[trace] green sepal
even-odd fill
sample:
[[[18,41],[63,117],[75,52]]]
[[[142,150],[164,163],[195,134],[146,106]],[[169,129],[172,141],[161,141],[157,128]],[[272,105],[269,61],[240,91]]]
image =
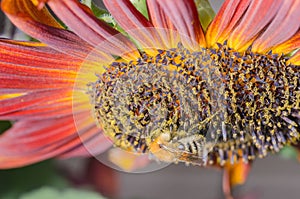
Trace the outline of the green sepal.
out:
[[[90,8],[91,8],[93,1],[91,0],[80,0],[81,3],[89,7]]]
[[[292,51],[285,56],[290,57],[291,57],[295,55],[299,50],[300,52],[300,48],[298,48]]]
[[[130,0],[131,2],[142,15],[143,13],[143,17],[144,15],[148,20],[149,18],[148,11],[147,7],[146,0]]]
[[[204,31],[206,31],[206,30],[208,26],[214,18],[215,17],[215,13],[210,3],[209,4],[209,0],[194,0],[195,3],[197,8],[199,18]]]

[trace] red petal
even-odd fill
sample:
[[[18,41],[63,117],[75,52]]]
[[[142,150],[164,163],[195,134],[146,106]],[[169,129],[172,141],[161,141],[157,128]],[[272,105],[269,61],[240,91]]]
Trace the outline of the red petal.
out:
[[[129,0],[105,0],[103,1],[106,7],[116,20],[117,20],[118,24],[126,30],[130,30],[148,27],[153,27],[151,23],[135,8]]]
[[[92,135],[90,138],[85,141],[84,145],[79,145],[75,147],[71,150],[67,151],[60,155],[59,156],[60,158],[64,158],[81,157],[85,157],[94,156],[94,157],[100,154],[105,151],[112,146],[112,142],[105,136],[101,133],[99,133],[100,131],[96,126],[90,130]]]
[[[63,154],[66,155],[84,144],[95,137],[95,135],[103,137],[103,135],[100,130],[98,130],[91,119],[86,119],[88,112],[82,114],[81,119],[81,123],[82,128],[77,128],[75,127],[72,115],[55,119],[39,120],[40,121],[25,120],[15,123],[13,127],[0,137],[0,168],[10,168],[24,166],[36,162]],[[103,150],[98,150],[98,152],[105,150],[108,145],[103,138],[101,143],[100,141],[98,146]],[[83,154],[72,154],[76,156]],[[105,147],[102,146],[103,143]]]
[[[147,3],[148,11],[150,20],[153,25],[156,29],[157,30],[157,34],[161,39],[161,43],[163,43],[164,48],[168,49],[172,48],[176,48],[180,39],[175,27],[168,16],[168,15],[161,7],[158,0],[148,0]],[[156,47],[158,47],[162,46],[160,43],[160,45]]]
[[[300,48],[300,31],[298,31],[293,37],[286,41],[281,44],[278,45],[272,48],[273,53],[276,53],[280,54],[285,53],[283,54],[288,53],[290,53],[292,51]]]
[[[149,29],[154,27],[153,26],[132,4],[129,0],[105,0],[103,1],[106,7],[118,23],[126,32],[130,32],[129,34],[140,43],[144,47],[158,47],[161,45],[162,41],[158,40],[160,39],[154,32]],[[147,29],[144,28],[149,28]]]
[[[0,59],[2,62],[6,62],[18,64],[24,64],[22,65],[28,64],[30,67],[35,65],[42,68],[57,69],[70,70],[77,71],[83,59],[76,58],[67,55],[54,50],[48,47],[41,43],[37,42],[24,42],[16,41],[12,40],[0,39]]]
[[[257,36],[271,21],[277,13],[280,7],[284,4],[284,0],[263,0],[265,1],[257,0],[253,0],[250,5],[248,9],[239,23],[235,29],[231,33],[228,39],[229,46],[234,48],[238,50],[241,49],[246,49],[252,42]]]
[[[1,8],[8,14],[13,15],[22,15],[22,13],[26,13],[33,20],[43,24],[46,25],[58,28],[62,28],[62,27],[45,7],[38,10],[31,0],[2,0],[1,4]]]
[[[300,14],[299,10],[300,6],[300,1],[298,0],[285,0],[283,4],[278,12],[276,16],[268,27],[264,32],[254,43],[252,47],[253,52],[254,51],[263,53],[269,50],[274,46],[279,44],[287,40],[293,36],[298,30],[300,26]]]
[[[33,42],[15,42],[8,40],[0,40],[0,82],[1,94],[6,93],[5,90],[15,90],[15,93],[22,92],[29,92],[37,89],[62,88],[72,89],[74,81],[75,81],[76,73],[82,62],[82,60],[74,58],[74,57],[62,54],[49,48]]]
[[[228,39],[228,45],[237,50],[243,51],[251,45],[253,44],[253,50],[261,53],[270,50],[273,46],[285,41],[292,37],[299,28],[299,13],[295,12],[299,5],[299,1],[295,0],[267,0],[263,1],[257,0],[249,1],[251,0],[243,0],[239,1],[235,0],[227,0],[214,20],[208,29],[206,37],[209,44],[209,46],[216,46],[216,42],[221,43]],[[286,52],[280,52],[285,54]]]
[[[42,11],[37,10],[37,8],[33,5],[31,1],[27,0],[4,0],[1,4],[3,10],[15,25],[26,33],[37,39],[62,52],[66,54],[71,55],[78,57],[85,58],[87,53],[93,48],[84,41],[74,34],[66,30],[61,29],[50,25],[46,23],[42,23],[36,18],[41,17],[40,14]],[[23,8],[24,3],[28,8],[29,6],[31,10]],[[47,8],[43,8],[44,11]]]
[[[168,16],[176,28],[179,33],[184,35],[188,37],[191,41],[192,42],[196,42],[202,46],[205,46],[205,39],[201,25],[199,20],[198,15],[197,9],[193,0],[177,0],[176,3],[174,1],[166,0],[159,0],[158,2],[161,7]]]
[[[24,91],[39,89],[63,88],[72,88],[73,82],[74,84],[74,79],[64,79],[53,77],[46,77],[38,79],[38,78],[22,76],[18,75],[6,75],[0,74],[0,89],[16,89]]]
[[[112,54],[120,56],[126,52],[136,51],[136,49],[132,42],[122,35],[117,31],[95,17],[90,9],[77,1],[73,0],[51,0],[47,2],[51,8],[60,19],[71,29],[83,39],[89,43],[94,46],[100,46],[98,47],[108,53],[108,51]],[[105,39],[109,41],[104,43]],[[111,37],[116,34],[118,36]]]
[[[169,17],[167,15],[161,8],[158,0],[147,0],[147,4],[148,12],[150,20],[154,27],[161,28],[170,29],[174,29],[175,31],[175,28]]]
[[[16,42],[8,40],[0,40],[0,99],[0,119],[22,119],[26,117],[37,118],[42,116],[45,117],[55,117],[72,113],[72,93],[73,85],[75,81],[76,73],[82,61],[70,56],[62,54],[38,43],[32,42]]]
[[[29,93],[24,94],[18,97],[12,98],[10,99],[0,100],[0,118],[2,117],[1,116],[9,113],[13,113],[17,111],[24,110],[27,108],[32,107],[36,107],[46,103],[51,104],[50,102],[56,101],[59,99],[70,98],[71,94],[64,89],[55,89],[51,90],[46,90]],[[12,119],[10,118],[2,118],[5,119]]]
[[[223,43],[228,37],[228,36],[232,30],[236,25],[247,9],[251,1],[252,0],[226,0],[223,4],[220,10],[213,21],[212,22],[209,27],[206,34],[206,39],[209,47],[210,46],[216,46],[217,42],[219,43]]]

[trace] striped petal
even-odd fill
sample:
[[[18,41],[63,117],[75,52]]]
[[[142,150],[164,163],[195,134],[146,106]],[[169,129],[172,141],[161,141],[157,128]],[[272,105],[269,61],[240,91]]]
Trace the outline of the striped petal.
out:
[[[53,25],[54,22],[48,18],[49,14],[42,21],[40,18],[45,16],[40,13],[48,13],[46,6],[42,10],[38,10],[30,0],[2,0],[1,5],[2,9],[16,26],[34,38],[35,38],[57,50],[66,54],[78,57],[84,58],[88,52],[92,49],[92,47],[73,33],[69,31],[61,29],[61,27],[57,25]],[[24,9],[29,8],[31,9]]]
[[[51,8],[55,13],[69,28],[83,39],[92,45],[112,54],[120,56],[127,52],[132,52],[136,51],[134,44],[124,36],[118,33],[119,32],[108,25],[104,22],[97,19],[89,8],[75,0],[49,0],[48,3]]]
[[[29,118],[30,119],[41,119],[56,118],[72,114],[72,99],[68,93],[64,88],[63,91],[55,90],[49,91],[44,93],[45,98],[40,98],[38,97],[34,98],[34,94],[35,95],[41,94],[41,92],[36,92],[27,94],[21,97],[14,98],[1,101],[0,102],[5,105],[1,108],[0,119],[3,120],[21,120]],[[47,99],[52,93],[52,97],[57,97],[57,99],[53,99],[53,98],[48,101],[43,101]],[[75,104],[78,106],[85,107],[81,104]],[[18,101],[20,98],[24,101]],[[18,103],[14,104],[11,103],[16,102]],[[7,108],[12,107],[11,110]]]

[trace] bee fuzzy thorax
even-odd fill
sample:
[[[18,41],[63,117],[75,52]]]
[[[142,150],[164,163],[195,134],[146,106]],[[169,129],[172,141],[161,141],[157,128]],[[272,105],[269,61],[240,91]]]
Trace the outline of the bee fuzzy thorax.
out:
[[[101,75],[97,81],[90,84],[89,89],[94,108],[95,117],[107,136],[112,139],[115,145],[124,149],[144,153],[153,153],[156,158],[163,161],[174,162],[182,161],[198,164],[217,164],[222,165],[228,162],[233,163],[241,159],[247,162],[258,157],[265,157],[269,151],[277,152],[284,146],[295,142],[299,139],[300,109],[300,77],[298,66],[290,64],[287,57],[270,52],[266,54],[253,53],[250,48],[243,53],[233,50],[224,43],[217,48],[205,49],[205,48],[192,52],[179,44],[177,48],[166,50],[157,50],[156,56],[143,53],[139,59],[126,62],[116,61],[110,64],[106,72]]]

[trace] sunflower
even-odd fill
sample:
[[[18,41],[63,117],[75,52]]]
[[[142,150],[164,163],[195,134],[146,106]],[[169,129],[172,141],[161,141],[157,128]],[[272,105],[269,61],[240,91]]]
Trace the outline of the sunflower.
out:
[[[17,41],[1,39],[0,70],[0,119],[15,121],[13,127],[0,136],[0,168],[19,167],[54,157],[68,158],[72,157],[96,155],[103,152],[113,144],[127,151],[153,154],[157,160],[169,162],[182,162],[200,165],[209,165],[227,168],[232,185],[243,183],[248,170],[248,165],[257,157],[263,158],[270,152],[278,152],[282,147],[297,143],[299,138],[300,110],[300,76],[298,68],[300,64],[300,13],[296,11],[300,6],[300,0],[226,0],[218,13],[206,29],[201,24],[199,9],[193,0],[147,0],[146,14],[141,12],[128,0],[103,0],[104,4],[118,25],[112,26],[104,21],[98,19],[88,7],[75,0],[2,0],[2,9],[16,26],[40,42]]]

